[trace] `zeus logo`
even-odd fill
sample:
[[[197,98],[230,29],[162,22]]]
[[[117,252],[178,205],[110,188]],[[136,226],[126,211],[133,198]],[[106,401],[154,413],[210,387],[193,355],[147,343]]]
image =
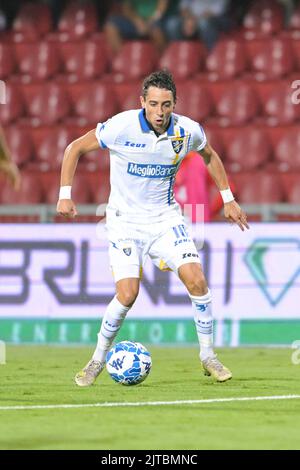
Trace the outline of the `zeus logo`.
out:
[[[198,254],[192,253],[184,253],[182,256],[183,259],[185,259],[189,257],[192,257],[199,258]]]
[[[186,243],[191,241],[191,239],[189,238],[181,238],[183,239],[176,240],[174,244],[174,246],[177,246],[182,243]]]
[[[125,141],[127,142],[123,145],[131,147],[142,148],[146,147],[146,144],[144,143],[136,143],[128,141]]]

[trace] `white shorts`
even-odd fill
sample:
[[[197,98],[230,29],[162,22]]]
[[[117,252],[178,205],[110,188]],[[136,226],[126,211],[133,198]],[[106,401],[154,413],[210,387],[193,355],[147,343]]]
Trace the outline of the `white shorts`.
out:
[[[181,265],[193,262],[200,263],[199,256],[195,245],[193,241],[189,236],[187,228],[183,216],[176,213],[167,214],[161,222],[156,219],[151,221],[143,219],[136,223],[125,221],[122,215],[118,216],[115,211],[108,211],[106,227],[109,243],[109,252],[110,264],[115,282],[125,278],[142,278],[142,269],[148,256],[159,269],[164,270],[171,270],[178,274],[178,270]]]

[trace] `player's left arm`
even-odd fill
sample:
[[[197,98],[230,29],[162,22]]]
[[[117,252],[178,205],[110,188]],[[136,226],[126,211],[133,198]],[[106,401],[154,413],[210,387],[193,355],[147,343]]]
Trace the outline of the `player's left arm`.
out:
[[[199,151],[204,160],[204,161],[211,176],[215,182],[223,198],[224,204],[224,214],[226,218],[230,221],[236,223],[243,232],[245,228],[249,229],[249,226],[247,222],[247,217],[237,202],[233,198],[229,185],[227,176],[222,162],[217,152],[213,149],[209,143],[206,143],[205,147]]]

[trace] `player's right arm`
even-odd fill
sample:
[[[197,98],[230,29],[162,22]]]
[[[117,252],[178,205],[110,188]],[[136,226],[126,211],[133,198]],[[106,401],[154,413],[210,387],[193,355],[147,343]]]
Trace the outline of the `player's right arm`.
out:
[[[21,180],[20,173],[17,166],[12,160],[11,156],[4,134],[3,130],[0,125],[0,172],[3,172],[7,177],[11,183],[14,189],[17,190],[20,188],[20,184]]]
[[[95,134],[95,128],[81,137],[75,140],[68,145],[64,153],[61,172],[60,191],[59,199],[57,205],[57,213],[66,217],[75,217],[77,213],[75,204],[71,198],[71,188],[78,161],[80,156],[90,151],[99,149],[99,144]]]

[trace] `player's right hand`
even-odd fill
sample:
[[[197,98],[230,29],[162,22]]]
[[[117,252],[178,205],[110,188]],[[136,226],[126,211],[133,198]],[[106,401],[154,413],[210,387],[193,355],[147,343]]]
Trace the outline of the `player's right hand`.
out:
[[[243,212],[238,203],[234,200],[224,204],[224,214],[227,219],[232,223],[236,223],[240,228],[244,232],[245,228],[249,229],[250,228],[247,221],[247,217],[245,213]]]
[[[70,199],[60,199],[57,204],[57,213],[67,218],[73,218],[77,215],[77,211],[75,203]]]

